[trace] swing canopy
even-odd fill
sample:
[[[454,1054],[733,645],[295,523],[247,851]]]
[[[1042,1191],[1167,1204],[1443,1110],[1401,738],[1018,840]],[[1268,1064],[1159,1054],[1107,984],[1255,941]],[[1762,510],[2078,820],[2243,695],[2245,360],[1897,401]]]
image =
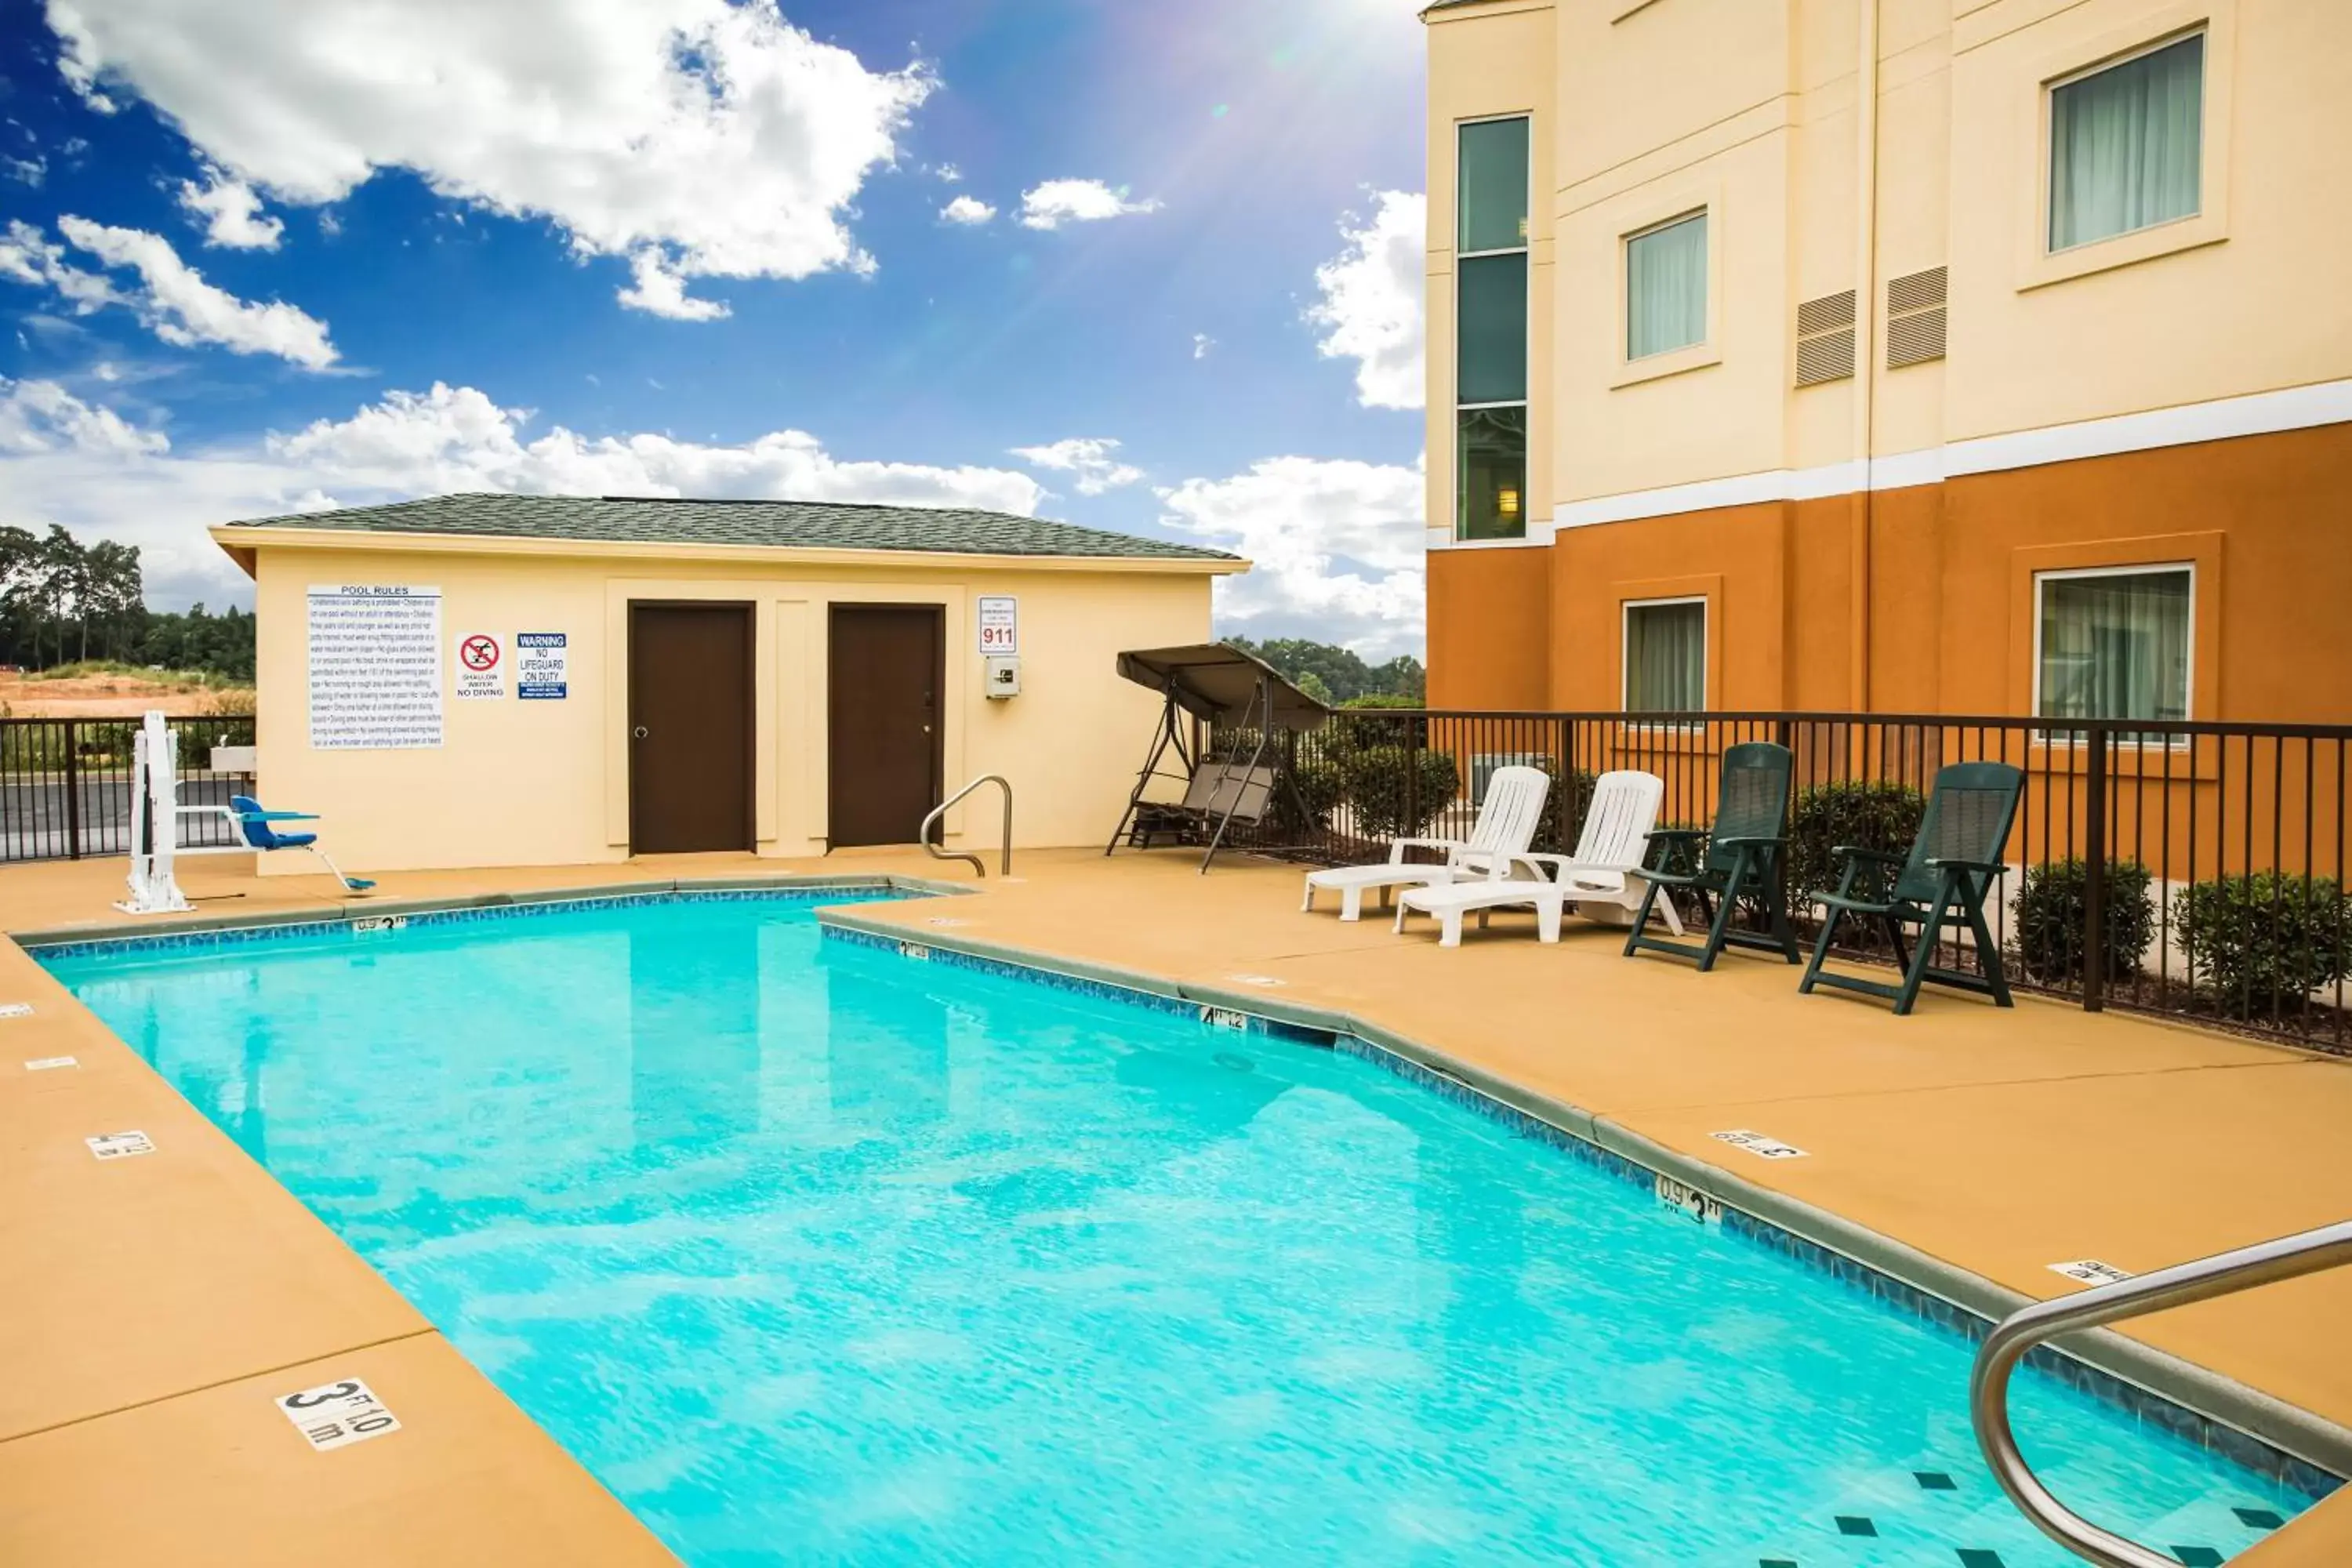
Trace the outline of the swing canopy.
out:
[[[1296,731],[1315,728],[1330,710],[1256,657],[1223,644],[1214,643],[1175,647],[1122,652],[1116,665],[1120,677],[1160,693],[1170,704],[1202,721],[1230,725],[1258,724],[1270,705],[1272,728]]]

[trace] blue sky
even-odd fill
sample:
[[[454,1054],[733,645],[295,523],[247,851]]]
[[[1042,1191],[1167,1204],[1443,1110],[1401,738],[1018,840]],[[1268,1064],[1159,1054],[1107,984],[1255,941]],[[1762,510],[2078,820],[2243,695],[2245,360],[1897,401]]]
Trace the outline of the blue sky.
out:
[[[339,0],[77,0],[5,8],[0,65],[0,521],[125,538],[142,546],[154,603],[234,599],[241,582],[200,533],[205,521],[462,488],[809,495],[994,506],[1239,548],[1264,564],[1220,603],[1223,630],[1329,637],[1382,655],[1420,645],[1422,33],[1410,4],[1374,0],[808,4],[803,0],[415,0],[401,8]]]

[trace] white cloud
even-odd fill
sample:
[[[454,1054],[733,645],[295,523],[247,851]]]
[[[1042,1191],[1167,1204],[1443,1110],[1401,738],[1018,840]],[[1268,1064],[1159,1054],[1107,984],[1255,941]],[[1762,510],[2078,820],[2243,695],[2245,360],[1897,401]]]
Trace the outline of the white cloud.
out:
[[[20,281],[46,283],[85,314],[110,303],[131,308],[161,340],[182,347],[214,343],[239,353],[268,353],[316,371],[330,368],[339,358],[324,323],[284,301],[245,301],[209,283],[182,260],[167,239],[149,232],[101,225],[71,214],[58,218],[58,230],[76,249],[96,257],[108,267],[135,270],[141,286],[128,289],[64,262],[62,247],[47,243],[40,231],[20,222],[11,225],[7,241],[0,242],[0,272]]]
[[[109,305],[130,303],[102,275],[77,268],[67,261],[65,247],[49,241],[39,227],[21,220],[12,220],[0,242],[0,277],[17,282],[53,289],[79,314],[87,314]]]
[[[1220,625],[1254,636],[1307,635],[1344,644],[1372,658],[1421,651],[1424,638],[1424,468],[1280,456],[1257,461],[1244,473],[1221,479],[1193,479],[1157,492],[1166,509],[1163,523],[1246,556],[1255,563],[1252,573],[1219,581],[1217,607]]]
[[[940,164],[932,171],[936,177],[945,183],[951,184],[960,183],[963,176],[959,166],[951,163],[944,163]]]
[[[97,108],[128,89],[170,117],[206,159],[282,202],[313,205],[339,200],[382,168],[409,168],[444,196],[557,225],[579,254],[633,257],[657,247],[676,277],[786,278],[870,266],[843,220],[869,172],[895,162],[898,133],[935,84],[927,67],[870,72],[853,54],[790,25],[771,0],[406,0],[396,5],[335,0],[47,0],[65,77]],[[670,296],[639,279],[627,302],[654,309]]]
[[[1308,321],[1325,331],[1318,344],[1323,356],[1354,358],[1359,403],[1373,408],[1418,409],[1424,404],[1424,347],[1423,308],[1427,205],[1423,194],[1384,190],[1376,194],[1377,206],[1369,221],[1344,220],[1340,231],[1347,247],[1314,274],[1321,298],[1306,311]]]
[[[1205,333],[1195,332],[1192,336],[1192,357],[1196,361],[1205,359],[1215,345],[1215,340]]]
[[[12,381],[0,376],[0,454],[26,455],[63,451],[120,457],[161,452],[168,448],[168,439],[160,432],[145,431],[131,426],[111,409],[88,404],[54,381]]]
[[[1130,201],[1124,187],[1114,189],[1099,180],[1063,178],[1046,181],[1023,194],[1022,225],[1036,229],[1052,230],[1066,223],[1098,221],[1127,215],[1151,213],[1162,205],[1155,197]]]
[[[5,172],[7,177],[26,185],[37,188],[44,183],[47,173],[47,159],[39,156],[25,159],[8,155],[0,155],[0,172]]]
[[[630,259],[635,284],[619,291],[618,298],[622,305],[674,320],[698,321],[723,319],[730,314],[730,307],[720,301],[686,296],[686,279],[660,247],[649,246],[635,252]]]
[[[478,389],[435,384],[427,393],[394,392],[341,420],[320,420],[298,431],[183,451],[48,383],[0,383],[0,523],[63,523],[78,532],[140,544],[151,592],[159,603],[249,601],[250,585],[200,530],[218,521],[455,491],[766,497],[965,506],[1033,515],[1045,494],[1034,479],[1011,468],[847,460],[832,456],[815,436],[786,428],[739,444],[699,444],[646,433],[589,437],[557,425],[534,437],[529,411],[500,406]]]
[[[283,231],[282,220],[261,214],[259,197],[250,184],[209,166],[204,172],[204,182],[183,181],[177,196],[182,208],[206,221],[206,246],[271,250],[278,248]]]
[[[997,209],[989,204],[967,194],[956,195],[940,210],[940,218],[949,223],[969,226],[986,225],[996,216]]]
[[[1113,456],[1121,445],[1116,438],[1067,438],[1049,445],[1013,448],[1012,454],[1038,468],[1074,474],[1076,489],[1082,495],[1096,495],[1136,482],[1145,477],[1142,469],[1119,461]]]

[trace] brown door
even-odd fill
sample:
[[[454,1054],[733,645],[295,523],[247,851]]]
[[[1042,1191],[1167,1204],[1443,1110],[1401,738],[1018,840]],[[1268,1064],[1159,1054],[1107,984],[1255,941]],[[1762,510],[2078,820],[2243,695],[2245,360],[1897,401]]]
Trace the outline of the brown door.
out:
[[[831,612],[829,648],[829,840],[833,847],[913,843],[925,816],[940,799],[942,751],[940,693],[943,681],[942,609],[933,605],[835,605]]]
[[[736,604],[632,604],[630,607],[630,809],[633,854],[752,848],[752,606]]]

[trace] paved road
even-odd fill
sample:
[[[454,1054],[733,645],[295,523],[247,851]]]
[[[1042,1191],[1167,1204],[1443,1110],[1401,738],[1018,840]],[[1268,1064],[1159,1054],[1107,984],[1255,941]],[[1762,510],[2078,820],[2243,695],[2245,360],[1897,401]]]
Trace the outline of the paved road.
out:
[[[67,788],[62,775],[46,774],[0,777],[0,862],[63,858],[70,852]],[[86,858],[129,854],[131,793],[130,778],[100,776],[79,780],[79,849]],[[177,791],[181,805],[226,805],[230,795],[250,792],[250,781],[222,776],[184,781]],[[183,823],[182,843],[193,845],[225,845],[231,841],[226,824],[219,819],[198,819]]]

